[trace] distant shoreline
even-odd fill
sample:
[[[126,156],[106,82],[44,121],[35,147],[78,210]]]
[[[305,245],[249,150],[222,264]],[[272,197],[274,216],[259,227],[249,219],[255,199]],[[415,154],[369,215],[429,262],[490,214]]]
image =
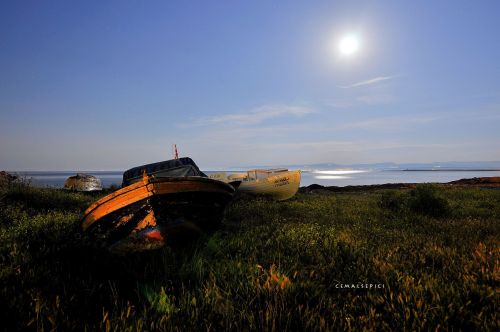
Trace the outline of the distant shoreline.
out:
[[[383,184],[361,185],[335,186],[324,186],[317,184],[312,184],[308,186],[303,186],[299,188],[299,192],[304,193],[311,193],[317,191],[343,192],[356,191],[364,191],[386,189],[409,189],[413,188],[423,183],[387,183]],[[469,187],[497,189],[500,189],[500,177],[477,177],[473,178],[467,178],[443,183],[435,182],[430,182],[427,184],[432,184],[445,187]]]
[[[493,169],[481,168],[476,169],[468,168],[450,168],[420,169],[408,168],[406,169],[396,168],[348,168],[348,170],[378,171],[401,172],[401,171],[408,172],[431,172],[435,171],[452,172],[495,172],[500,171],[500,168],[491,168]],[[6,172],[10,174],[23,175],[28,175],[32,174],[41,175],[46,175],[55,174],[60,175],[81,173],[94,174],[110,174],[112,175],[121,174],[125,171],[119,170],[50,170],[52,171],[41,170],[17,171],[7,170]],[[221,169],[219,170],[202,170],[205,172],[246,172],[246,170]],[[313,172],[316,170],[307,169],[300,169],[303,172]],[[344,168],[336,168],[333,170],[344,170]],[[288,168],[291,169],[299,169],[301,168]]]
[[[407,168],[377,169],[365,170],[361,172],[357,170],[316,170],[302,171],[301,187],[306,187],[311,185],[348,187],[351,186],[378,186],[390,184],[438,183],[443,184],[461,179],[472,178],[500,177],[500,168],[496,167],[456,168],[451,168],[419,169],[412,167]],[[76,175],[77,171],[19,171],[9,173],[32,182],[34,186],[62,188],[66,179],[70,176]],[[121,186],[122,182],[122,171],[86,171],[85,173],[96,176],[101,180],[104,187],[116,186]],[[206,175],[212,173],[212,171],[206,171]],[[234,172],[234,170],[226,170],[226,172]]]
[[[400,169],[394,170],[396,169],[390,169],[386,171],[411,171],[409,172],[418,171],[427,171],[431,172],[436,171],[442,171],[451,172],[455,171],[460,172],[488,172],[492,171],[492,172],[496,171],[500,171],[500,169],[451,169],[447,168],[449,169]]]

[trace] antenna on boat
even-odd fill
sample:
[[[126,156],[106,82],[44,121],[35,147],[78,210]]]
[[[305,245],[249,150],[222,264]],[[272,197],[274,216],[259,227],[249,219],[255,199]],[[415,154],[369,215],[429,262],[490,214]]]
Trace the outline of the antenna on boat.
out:
[[[148,183],[149,177],[147,173],[147,170],[145,169],[144,168],[143,173],[142,180],[143,184],[147,184]]]
[[[173,144],[173,151],[174,159],[179,159],[178,151],[177,148],[176,144]]]

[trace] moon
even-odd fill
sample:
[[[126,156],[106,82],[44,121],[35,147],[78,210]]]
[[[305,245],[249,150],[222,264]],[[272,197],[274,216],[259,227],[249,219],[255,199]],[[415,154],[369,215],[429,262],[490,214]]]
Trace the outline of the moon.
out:
[[[351,56],[357,53],[360,47],[360,42],[359,38],[355,35],[347,35],[342,38],[341,39],[338,45],[338,48],[340,52],[343,56]]]

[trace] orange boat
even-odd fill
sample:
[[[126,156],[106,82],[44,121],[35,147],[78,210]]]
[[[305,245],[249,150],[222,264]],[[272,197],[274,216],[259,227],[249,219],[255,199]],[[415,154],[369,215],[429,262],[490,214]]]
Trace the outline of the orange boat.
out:
[[[225,208],[234,195],[235,189],[230,184],[207,178],[196,166],[190,158],[182,158],[174,160],[137,167],[124,173],[124,184],[132,183],[102,198],[93,204],[86,210],[82,225],[83,230],[91,234],[95,240],[115,252],[137,251],[158,248],[168,243],[175,243],[200,232],[216,228],[222,220]],[[136,176],[141,170],[143,174],[140,179]],[[187,174],[183,176],[177,176],[182,173]]]

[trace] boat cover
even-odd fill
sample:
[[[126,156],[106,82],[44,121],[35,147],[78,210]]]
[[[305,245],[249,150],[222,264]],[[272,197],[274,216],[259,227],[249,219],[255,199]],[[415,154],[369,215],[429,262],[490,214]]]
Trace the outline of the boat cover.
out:
[[[176,159],[154,163],[132,168],[124,172],[123,177],[122,186],[125,187],[142,179],[144,170],[146,170],[147,174],[152,177],[175,177],[196,176],[207,177],[207,175],[201,171],[192,159],[188,157],[185,157]]]

